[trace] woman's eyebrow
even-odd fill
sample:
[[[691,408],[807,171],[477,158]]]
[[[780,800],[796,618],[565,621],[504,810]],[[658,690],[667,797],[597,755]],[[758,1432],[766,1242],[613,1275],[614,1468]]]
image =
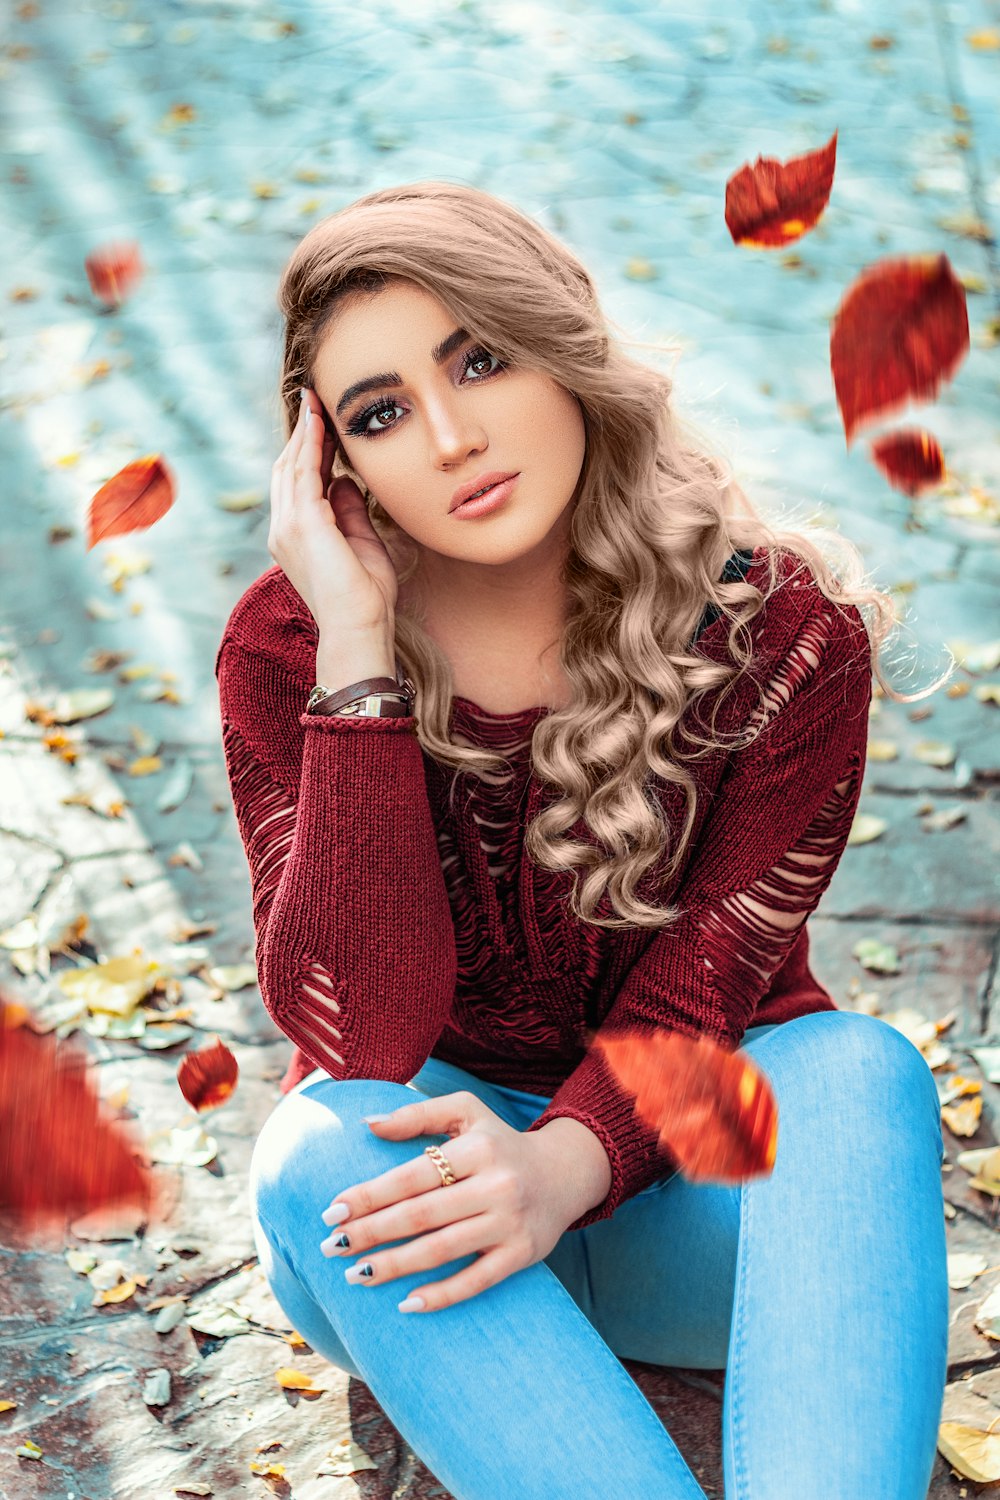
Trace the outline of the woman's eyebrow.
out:
[[[349,386],[342,395],[336,407],[335,415],[339,417],[347,404],[357,396],[373,390],[385,387],[397,387],[404,383],[398,372],[386,372],[367,377]],[[433,348],[431,352],[434,363],[439,365],[445,361],[452,352],[470,337],[465,329],[457,328],[440,343]]]

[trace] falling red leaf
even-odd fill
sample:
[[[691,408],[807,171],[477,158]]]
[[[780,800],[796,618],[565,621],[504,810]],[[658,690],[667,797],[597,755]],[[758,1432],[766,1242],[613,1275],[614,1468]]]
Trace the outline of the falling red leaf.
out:
[[[659,1133],[660,1143],[676,1156],[684,1176],[691,1180],[737,1184],[753,1176],[770,1175],[776,1155],[778,1123],[777,1105],[768,1081],[743,1051],[728,1052],[706,1035],[693,1039],[676,1032],[659,1031],[596,1037],[593,1045],[601,1050],[622,1087],[636,1096],[635,1109],[642,1119]]]
[[[138,1146],[120,1123],[105,1112],[98,1094],[91,1084],[88,1059],[77,1047],[19,1025],[0,1025],[0,1211],[11,1220],[3,1229],[36,1240],[65,1229],[66,1220],[93,1211],[138,1205],[147,1216],[159,1210],[160,1188]]]
[[[135,242],[118,242],[98,248],[85,258],[85,269],[90,287],[94,295],[107,306],[118,306],[130,295],[144,275],[145,268],[142,262],[139,245]]]
[[[942,451],[936,439],[924,429],[908,429],[894,432],[875,440],[870,448],[872,458],[893,486],[913,497],[925,488],[941,482],[944,477],[945,469]]]
[[[218,1106],[227,1100],[235,1088],[238,1076],[238,1063],[232,1051],[219,1039],[215,1044],[186,1054],[179,1064],[177,1075],[178,1083],[185,1100],[198,1112]]]
[[[726,182],[725,220],[734,242],[756,248],[779,247],[798,239],[815,226],[829,199],[835,171],[837,134],[836,130],[827,145],[782,163],[776,158],[759,156],[753,165],[745,164]]]
[[[174,474],[159,454],[145,456],[128,464],[102,486],[91,499],[87,519],[87,550],[106,538],[148,528],[163,516],[173,505],[176,493]]]
[[[965,291],[944,253],[887,259],[864,270],[850,286],[832,320],[830,349],[832,374],[848,444],[858,426],[896,411],[909,399],[922,401],[934,398],[941,383],[951,378],[969,349],[970,341]]]

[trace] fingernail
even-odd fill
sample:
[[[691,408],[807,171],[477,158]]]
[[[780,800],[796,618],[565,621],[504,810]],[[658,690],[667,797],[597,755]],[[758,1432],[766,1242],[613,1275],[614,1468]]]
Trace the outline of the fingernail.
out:
[[[382,1113],[384,1114],[373,1114],[360,1117],[363,1122],[368,1123],[378,1122],[386,1120],[390,1117],[389,1114]]]
[[[342,1234],[336,1237],[332,1234],[320,1243],[320,1247],[321,1251],[324,1255],[331,1256],[342,1249],[349,1248],[350,1243],[347,1234]]]
[[[415,1295],[408,1297],[398,1305],[398,1310],[402,1312],[407,1312],[424,1308],[426,1304],[424,1298]]]
[[[350,1206],[341,1202],[335,1202],[320,1214],[322,1219],[329,1227],[333,1227],[347,1219],[350,1214]]]
[[[347,1268],[345,1272],[345,1279],[349,1282],[355,1282],[372,1278],[374,1274],[374,1269],[370,1262],[366,1262],[359,1265],[355,1265]]]

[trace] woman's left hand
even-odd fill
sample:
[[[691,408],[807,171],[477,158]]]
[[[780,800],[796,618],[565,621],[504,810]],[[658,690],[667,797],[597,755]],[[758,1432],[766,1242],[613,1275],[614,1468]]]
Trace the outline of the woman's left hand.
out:
[[[364,1255],[355,1269],[372,1268],[357,1279],[361,1285],[374,1285],[444,1264],[469,1253],[480,1252],[478,1260],[453,1276],[417,1287],[408,1295],[423,1297],[426,1311],[438,1310],[474,1296],[518,1270],[545,1258],[568,1226],[582,1210],[566,1198],[565,1155],[559,1162],[542,1131],[527,1133],[512,1128],[473,1093],[462,1091],[405,1105],[368,1126],[382,1138],[396,1141],[424,1135],[450,1135],[452,1141],[442,1146],[457,1180],[445,1186],[433,1161],[424,1152],[370,1180],[337,1193],[334,1201],[349,1206],[351,1215],[337,1223],[321,1246],[323,1255]],[[367,1253],[375,1246],[411,1236],[420,1237],[375,1254]],[[334,1249],[334,1241],[346,1233],[350,1245]]]

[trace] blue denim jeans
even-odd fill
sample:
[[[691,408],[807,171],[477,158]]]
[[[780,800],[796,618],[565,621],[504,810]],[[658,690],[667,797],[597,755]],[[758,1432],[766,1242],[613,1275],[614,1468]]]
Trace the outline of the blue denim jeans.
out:
[[[542,1111],[548,1098],[492,1084],[433,1057],[408,1084],[311,1074],[277,1104],[254,1146],[250,1198],[260,1262],[280,1307],[315,1351],[365,1383],[405,1440],[458,1500],[705,1500],[702,1488],[621,1359],[726,1371],[723,1405],[723,1462],[726,1500],[927,1500],[946,1376],[949,1311],[941,1167],[944,1154],[937,1088],[920,1050],[886,1022],[861,1013],[836,1010],[748,1030],[742,1043],[773,1087],[780,1117],[777,1156],[771,1175],[734,1187],[691,1183],[678,1173],[661,1179],[619,1207],[611,1218],[562,1235],[550,1255],[469,1299],[430,1313],[399,1313],[396,1303],[421,1284],[453,1275],[476,1259],[474,1254],[379,1285],[351,1285],[344,1280],[346,1257],[325,1258],[318,1247],[329,1232],[319,1216],[336,1194],[415,1156],[431,1138],[380,1141],[359,1118],[428,1096],[471,1090],[510,1125],[522,1130]]]

